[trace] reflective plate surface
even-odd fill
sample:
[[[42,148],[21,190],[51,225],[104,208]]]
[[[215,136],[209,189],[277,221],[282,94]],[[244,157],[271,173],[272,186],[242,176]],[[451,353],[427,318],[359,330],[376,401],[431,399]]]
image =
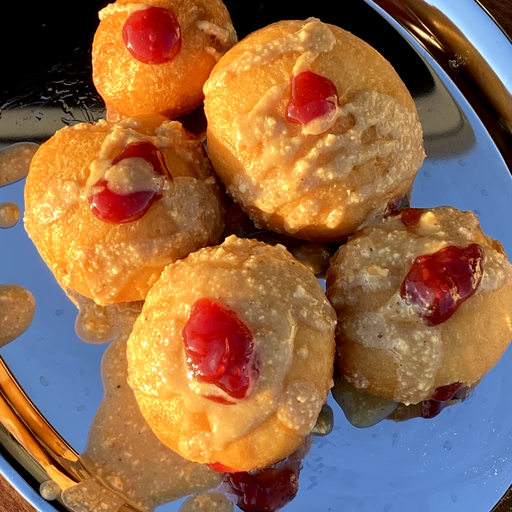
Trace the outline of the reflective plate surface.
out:
[[[512,162],[507,149],[510,127],[506,112],[512,113],[506,63],[512,45],[474,1],[385,1],[319,2],[301,7],[283,0],[241,1],[226,2],[239,37],[278,19],[315,17],[348,29],[375,47],[394,65],[415,98],[424,130],[427,158],[413,187],[412,206],[423,207],[449,205],[478,214],[485,234],[500,240],[512,256],[512,181],[507,162]],[[508,350],[467,401],[446,409],[434,420],[415,419],[402,423],[386,421],[367,429],[356,429],[347,422],[339,406],[330,398],[335,417],[335,429],[328,437],[316,438],[301,471],[299,494],[284,510],[327,512],[414,511],[489,512],[512,484],[512,350]],[[80,341],[73,330],[77,311],[56,282],[25,233],[21,220],[14,228],[0,230],[0,284],[16,283],[30,290],[36,299],[36,316],[28,332],[0,350],[0,354],[30,400],[76,454],[84,449],[91,422],[103,395],[99,366],[106,345],[90,345]],[[90,45],[97,22],[97,11],[108,3],[92,1],[77,5],[73,2],[36,8],[24,14],[25,5],[11,5],[18,15],[10,18],[31,45],[30,56],[7,35],[1,35],[2,48],[8,48],[0,82],[0,147],[22,141],[43,142],[63,125],[99,119],[105,114],[91,82]],[[31,494],[18,475],[17,470],[35,486],[44,476],[2,428],[0,471],[43,511],[54,509]],[[23,181],[0,189],[0,202],[11,201],[23,208]],[[158,509],[167,511],[178,510],[180,501]],[[67,13],[70,23],[65,26],[59,21],[64,9]],[[475,47],[469,47],[457,27],[464,32]],[[491,47],[496,50],[486,55],[482,49]]]

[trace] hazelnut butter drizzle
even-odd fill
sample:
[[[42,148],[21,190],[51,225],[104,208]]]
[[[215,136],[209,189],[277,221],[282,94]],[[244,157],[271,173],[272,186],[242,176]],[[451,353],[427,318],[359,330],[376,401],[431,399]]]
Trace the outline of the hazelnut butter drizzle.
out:
[[[12,202],[5,202],[0,204],[0,228],[5,229],[13,227],[16,225],[20,217],[20,211],[19,206]]]
[[[164,348],[150,349],[155,339],[145,340],[144,359],[144,372],[139,369],[141,357],[140,344],[136,342],[142,323],[138,320],[128,346],[128,352],[131,359],[130,384],[138,393],[154,397],[171,393],[180,395],[188,411],[206,414],[211,431],[186,433],[179,440],[181,452],[189,458],[213,458],[211,452],[223,450],[229,443],[242,438],[275,413],[280,422],[298,435],[307,436],[314,426],[322,403],[321,392],[311,382],[297,378],[285,380],[294,356],[303,361],[312,356],[307,347],[299,345],[301,338],[296,332],[326,333],[333,328],[333,316],[320,296],[321,290],[306,289],[302,275],[289,269],[289,253],[280,245],[271,260],[267,257],[265,246],[257,247],[252,254],[248,250],[249,240],[227,237],[223,245],[198,251],[187,259],[194,259],[194,270],[192,275],[189,262],[181,260],[172,265],[172,278],[159,281],[158,298],[160,304],[171,295],[173,311],[162,328],[162,339],[182,339],[182,330],[189,318],[192,305],[203,296],[221,297],[225,306],[237,310],[240,320],[250,328],[255,340],[254,351],[263,363],[259,369],[256,386],[248,400],[234,398],[214,384],[189,378],[183,343],[166,343],[162,356],[154,357]],[[195,282],[193,291],[173,286],[174,280],[178,282]],[[285,287],[281,279],[284,271],[289,277]],[[236,306],[242,302],[247,305],[242,312]],[[146,302],[148,311],[152,311],[152,302]],[[217,403],[221,399],[237,405]],[[154,320],[150,313],[146,322]]]
[[[413,306],[406,303],[399,292],[404,276],[396,275],[392,267],[402,267],[404,261],[409,263],[406,273],[417,257],[427,254],[433,254],[446,247],[454,246],[465,247],[475,241],[486,247],[490,244],[480,232],[478,220],[471,212],[458,212],[448,207],[439,207],[436,212],[426,209],[419,215],[416,223],[405,230],[399,215],[389,216],[372,228],[372,235],[352,239],[349,249],[357,254],[358,268],[350,271],[339,281],[340,293],[332,300],[336,307],[344,305],[350,308],[357,299],[356,289],[371,289],[374,294],[380,294],[390,298],[375,309],[364,312],[352,319],[340,319],[343,331],[366,347],[387,350],[397,363],[397,382],[393,399],[406,405],[420,402],[435,389],[435,376],[443,361],[442,325],[429,325],[418,315]],[[512,269],[503,252],[486,248],[481,281],[474,293],[475,295],[499,289],[512,278]],[[354,374],[345,376],[351,384],[363,390],[369,385],[363,374]],[[405,248],[403,252],[393,251],[391,247]]]
[[[29,328],[33,320],[35,312],[35,301],[33,296],[28,290],[21,286],[13,284],[4,284],[0,286],[0,348],[6,345],[20,336]]]
[[[126,341],[139,311],[137,303],[110,306],[106,308],[92,306],[88,300],[72,296],[75,301],[80,300],[82,319],[76,324],[87,324],[87,341],[102,342],[114,335],[115,339],[107,349],[102,359],[102,376],[105,392],[103,401],[97,411],[91,427],[85,451],[81,454],[80,461],[95,476],[63,491],[62,497],[65,504],[75,512],[116,512],[127,502],[138,509],[150,511],[163,504],[191,494],[201,493],[217,487],[221,481],[221,476],[206,466],[187,461],[161,443],[149,428],[141,414],[133,393],[127,382],[128,370],[126,358]],[[195,505],[218,500],[215,496],[203,498],[196,497],[197,502],[192,509],[190,502],[184,510],[203,510]],[[86,313],[82,311],[85,303]],[[90,321],[84,323],[86,316]]]
[[[286,206],[291,196],[302,195],[328,184],[342,183],[363,163],[378,159],[389,163],[389,171],[384,176],[364,185],[357,190],[346,190],[346,203],[350,205],[362,202],[375,193],[383,194],[393,190],[395,185],[413,174],[422,162],[424,153],[417,141],[421,141],[421,126],[415,113],[400,104],[391,96],[373,91],[360,91],[324,116],[314,119],[304,126],[300,132],[278,112],[277,106],[290,94],[289,76],[286,81],[270,87],[250,111],[238,114],[235,122],[236,150],[255,150],[255,155],[248,166],[246,175],[236,176],[229,190],[236,197],[241,196],[269,216]],[[306,21],[300,30],[280,38],[253,46],[210,77],[205,86],[205,92],[221,86],[232,77],[247,69],[266,65],[284,54],[299,53],[291,76],[309,71],[316,58],[323,53],[331,52],[337,40],[328,25],[312,18]],[[323,214],[320,201],[312,199],[294,212],[287,212],[285,230],[292,234],[303,228],[304,218]],[[345,213],[345,207],[341,205],[329,213],[326,227],[337,227]],[[250,183],[265,181],[265,193]],[[399,164],[394,161],[399,153],[402,157]],[[281,183],[287,183],[284,191]]]
[[[205,245],[214,234],[206,229],[204,219],[218,219],[220,215],[220,206],[216,198],[217,186],[206,159],[202,159],[197,141],[187,139],[179,122],[164,120],[152,136],[139,133],[139,120],[128,118],[113,126],[101,120],[94,126],[85,123],[64,129],[71,130],[105,130],[106,134],[97,156],[83,172],[82,179],[53,180],[25,218],[26,229],[31,235],[46,229],[59,230],[58,224],[68,215],[78,218],[82,215],[93,215],[88,197],[101,192],[98,182],[107,181],[110,190],[118,194],[134,194],[148,191],[155,194],[153,204],[158,204],[164,213],[151,225],[155,234],[150,237],[140,237],[118,242],[82,244],[76,245],[73,258],[67,262],[68,267],[59,279],[63,288],[75,288],[73,280],[75,275],[80,275],[84,268],[92,270],[86,273],[86,285],[96,302],[106,304],[114,302],[113,298],[122,290],[131,284],[134,269],[143,267],[160,269],[183,253],[182,244]],[[195,172],[191,175],[183,175],[173,168],[173,180],[166,174],[157,174],[145,159],[136,157],[124,158],[115,165],[111,164],[123,149],[132,144],[141,142],[150,144],[164,153],[165,148],[172,147],[175,155]],[[160,272],[155,271],[151,279],[156,280]],[[150,206],[145,212],[152,211]]]
[[[38,144],[27,142],[22,142],[7,146],[4,148],[0,149],[0,188],[16,182],[26,177],[29,171],[30,162],[38,147]]]

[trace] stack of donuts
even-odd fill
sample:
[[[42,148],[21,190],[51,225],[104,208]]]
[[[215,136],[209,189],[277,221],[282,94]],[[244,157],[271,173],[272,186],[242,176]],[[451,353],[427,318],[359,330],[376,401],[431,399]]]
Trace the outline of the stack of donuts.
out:
[[[128,342],[129,381],[147,423],[162,442],[186,458],[228,473],[269,467],[298,450],[310,433],[333,384],[333,368],[353,387],[398,404],[425,404],[432,409],[478,381],[497,362],[512,337],[512,268],[501,245],[483,234],[475,215],[448,207],[425,209],[397,209],[409,192],[424,158],[422,130],[413,99],[392,66],[373,48],[347,31],[316,19],[279,21],[238,40],[228,12],[220,0],[147,0],[146,4],[120,0],[103,8],[92,48],[94,83],[106,106],[106,120],[62,128],[36,151],[26,185],[25,228],[61,286],[105,306],[122,302],[145,301]],[[326,294],[313,272],[279,242],[286,239],[338,247],[327,270]],[[207,123],[205,136],[195,136],[177,120],[203,105]],[[257,233],[233,229],[234,218],[240,214]]]

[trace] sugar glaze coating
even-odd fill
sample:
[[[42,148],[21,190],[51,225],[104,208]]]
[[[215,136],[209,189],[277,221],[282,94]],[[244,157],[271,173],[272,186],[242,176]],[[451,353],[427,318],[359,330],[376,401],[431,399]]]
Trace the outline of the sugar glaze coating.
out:
[[[352,385],[373,394],[407,404],[416,403],[432,398],[437,388],[457,383],[470,386],[479,380],[497,361],[508,345],[512,336],[512,268],[500,243],[485,236],[482,232],[477,218],[470,212],[462,212],[450,207],[419,210],[417,223],[405,225],[399,213],[367,225],[340,248],[331,261],[327,276],[327,294],[338,314],[337,341],[340,370]],[[483,274],[474,294],[458,307],[448,319],[437,325],[430,325],[401,296],[400,289],[416,258],[423,255],[429,255],[448,247],[466,247],[477,243],[486,253],[482,263]]]
[[[313,241],[343,239],[369,216],[382,214],[389,203],[404,195],[409,189],[424,158],[421,129],[414,103],[405,86],[388,62],[364,42],[340,28],[312,19],[304,21],[282,21],[258,30],[229,50],[216,66],[204,87],[209,155],[215,168],[235,201],[258,223],[269,229]],[[336,106],[302,126],[287,119],[292,79],[309,71],[331,82],[337,90]]]
[[[146,420],[161,440],[188,459],[200,462],[217,463],[237,471],[246,471],[274,463],[293,452],[311,431],[332,384],[335,315],[314,275],[297,261],[281,246],[271,246],[257,241],[230,236],[221,246],[203,249],[167,267],[149,294],[128,343],[128,357],[130,368],[130,382]],[[236,313],[254,336],[254,351],[259,361],[258,374],[246,398],[236,399],[214,384],[197,380],[188,369],[182,333],[194,304],[206,296],[222,303]]]

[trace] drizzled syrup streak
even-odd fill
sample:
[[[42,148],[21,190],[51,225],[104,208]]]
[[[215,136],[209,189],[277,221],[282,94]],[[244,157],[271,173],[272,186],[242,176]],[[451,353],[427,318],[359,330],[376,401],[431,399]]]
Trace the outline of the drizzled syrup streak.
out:
[[[308,70],[292,77],[291,84],[291,98],[287,108],[287,117],[290,121],[299,123],[304,126],[316,118],[327,115],[335,111],[338,105],[338,94],[335,84],[329,79],[325,77],[314,73]]]
[[[233,398],[240,399],[247,397],[258,372],[258,365],[253,352],[254,346],[254,338],[246,325],[241,321],[236,312],[217,301],[209,298],[200,298],[192,307],[189,318],[183,330],[183,337],[188,366],[194,377],[200,382],[213,383]],[[212,394],[204,397],[213,400]]]
[[[261,469],[251,472],[228,473],[224,476],[224,481],[238,498],[237,506],[245,512],[273,512],[283,507],[295,497],[298,491],[298,483],[300,468],[300,460],[295,460],[291,457],[270,468]]]
[[[449,400],[451,400],[463,386],[459,381],[448,385],[442,386],[436,389],[431,399],[423,401],[421,405],[421,416],[424,418],[432,418],[438,415],[446,406]]]
[[[483,274],[482,262],[484,257],[484,249],[477,244],[471,244],[463,248],[452,246],[446,247],[433,254],[420,256],[414,261],[411,269],[402,283],[400,293],[403,300],[412,307],[427,325],[436,326],[449,319],[462,303],[472,296],[478,288]]]
[[[124,223],[133,221],[142,217],[149,208],[156,197],[155,191],[151,190],[136,191],[128,194],[119,194],[111,190],[108,186],[108,180],[101,179],[92,187],[98,191],[90,195],[88,199],[92,213],[103,221],[111,223]],[[115,165],[127,158],[142,158],[152,166],[154,174],[163,175],[171,179],[172,177],[167,168],[161,151],[149,142],[143,141],[133,143],[125,147],[112,161],[111,166]]]
[[[181,49],[181,28],[174,14],[171,10],[159,7],[150,7],[146,9],[138,10],[132,13],[124,24],[122,34],[124,42],[128,50],[135,59],[147,64],[161,64],[172,60]]]

